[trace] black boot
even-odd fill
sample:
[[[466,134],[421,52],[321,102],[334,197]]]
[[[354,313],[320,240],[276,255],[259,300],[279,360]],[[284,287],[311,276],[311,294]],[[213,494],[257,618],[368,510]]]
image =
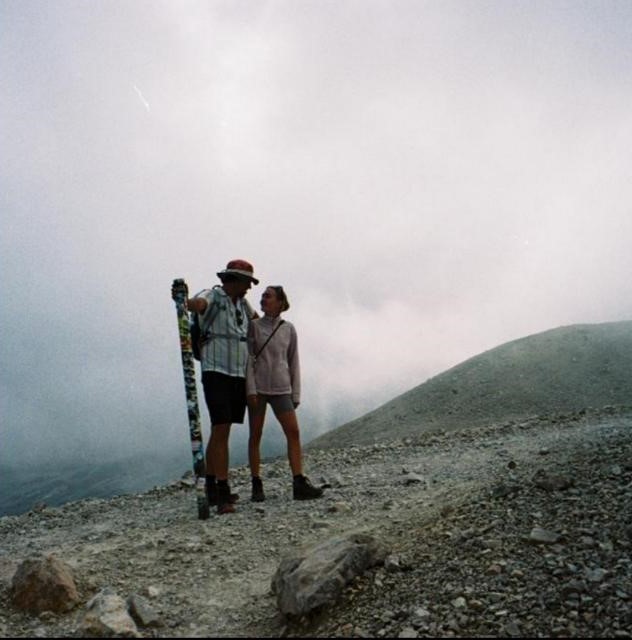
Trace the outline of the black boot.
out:
[[[265,496],[264,492],[261,478],[252,476],[252,493],[251,502],[261,502],[265,501]]]
[[[206,476],[206,490],[208,502],[210,506],[216,506],[218,502],[218,494],[217,483],[214,476]],[[231,493],[229,500],[230,504],[236,503],[239,499],[239,494]]]
[[[306,500],[320,498],[323,494],[323,489],[315,487],[312,485],[308,478],[302,475],[294,476],[293,485],[293,498],[296,500]]]
[[[217,513],[221,515],[235,512],[235,508],[231,499],[230,488],[227,481],[217,481]]]

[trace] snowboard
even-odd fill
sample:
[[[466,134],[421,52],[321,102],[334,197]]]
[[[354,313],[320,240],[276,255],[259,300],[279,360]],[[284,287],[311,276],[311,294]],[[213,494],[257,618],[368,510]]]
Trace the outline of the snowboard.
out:
[[[192,453],[198,514],[199,519],[209,519],[209,507],[205,485],[205,461],[195,374],[195,362],[192,349],[189,319],[189,315],[186,308],[186,299],[188,295],[188,287],[183,279],[174,279],[172,286],[172,297],[176,305],[179,338],[187,408],[191,449]]]

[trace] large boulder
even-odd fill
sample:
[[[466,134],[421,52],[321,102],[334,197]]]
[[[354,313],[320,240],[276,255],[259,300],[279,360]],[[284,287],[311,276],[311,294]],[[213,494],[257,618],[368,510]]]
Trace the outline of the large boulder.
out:
[[[369,568],[383,562],[388,552],[375,538],[366,534],[357,532],[333,538],[323,543],[306,549],[282,560],[272,580],[271,588],[277,599],[277,604],[282,614],[298,616],[307,614],[325,605],[335,602],[340,596],[345,585]]]
[[[52,554],[45,556],[35,556],[25,559],[18,567],[12,579],[12,601],[16,607],[33,613],[48,611],[59,613],[68,611],[74,607],[80,599],[70,567]]]

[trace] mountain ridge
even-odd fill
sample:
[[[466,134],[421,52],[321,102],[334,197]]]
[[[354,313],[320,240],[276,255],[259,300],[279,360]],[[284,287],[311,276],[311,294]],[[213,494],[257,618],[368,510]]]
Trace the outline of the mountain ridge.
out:
[[[380,407],[311,440],[304,445],[306,452],[319,448],[333,448],[380,442],[440,430],[460,429],[539,415],[550,415],[593,407],[632,404],[632,320],[597,324],[583,324],[560,327],[505,343],[466,360],[392,399]],[[58,506],[67,502],[87,498],[103,498],[147,489],[177,477],[188,468],[189,460],[184,449],[176,455],[172,452],[163,456],[124,458],[97,467],[92,463],[69,463],[50,471],[44,484],[38,468],[0,465],[0,478],[5,478],[5,489],[0,495],[0,516],[23,513],[37,505]],[[521,384],[508,388],[505,383],[510,364],[521,379]],[[503,392],[496,405],[490,401],[499,390]],[[233,464],[245,461],[230,453]],[[562,380],[562,391],[553,382],[556,377]],[[535,378],[547,380],[547,385],[535,384]],[[552,354],[558,356],[556,363],[552,361]],[[265,456],[267,461],[279,456]]]
[[[594,324],[578,324],[559,327],[504,343],[467,360],[407,391],[370,412],[321,435],[308,442],[305,449],[325,448],[375,443],[428,431],[459,429],[497,422],[522,419],[537,414],[549,414],[617,404],[628,404],[632,398],[632,320]]]

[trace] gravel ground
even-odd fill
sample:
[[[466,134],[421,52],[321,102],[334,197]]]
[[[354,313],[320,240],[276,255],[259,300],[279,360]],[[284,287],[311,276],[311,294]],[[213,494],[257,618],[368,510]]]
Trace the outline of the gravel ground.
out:
[[[194,493],[186,479],[144,494],[89,500],[0,519],[0,634],[4,637],[76,636],[88,600],[106,585],[125,598],[134,593],[146,597],[162,623],[158,628],[138,629],[143,637],[355,637],[520,636],[629,637],[632,632],[632,407],[615,407],[560,416],[536,416],[526,420],[454,432],[438,432],[387,443],[308,452],[305,467],[315,484],[325,481],[331,486],[322,500],[302,503],[292,501],[287,463],[280,459],[264,464],[265,504],[250,503],[247,468],[233,472],[233,487],[243,496],[236,514],[197,521]],[[338,604],[307,618],[290,620],[279,615],[269,582],[281,558],[295,547],[321,542],[338,533],[360,528],[381,538],[391,551],[386,563],[351,582]],[[31,616],[14,609],[10,596],[11,578],[21,559],[40,552],[53,552],[72,567],[83,601],[69,614]]]
[[[289,636],[410,637],[632,637],[632,420],[621,415],[596,420],[561,422],[544,426],[533,423],[497,430],[496,453],[500,463],[490,470],[490,482],[474,487],[471,492],[458,491],[450,499],[436,505],[435,513],[415,513],[387,527],[383,535],[392,541],[393,562],[351,584],[339,606],[316,619],[300,621],[286,628]],[[494,446],[494,441],[475,437],[475,448]],[[531,448],[516,435],[522,428],[533,443]]]

